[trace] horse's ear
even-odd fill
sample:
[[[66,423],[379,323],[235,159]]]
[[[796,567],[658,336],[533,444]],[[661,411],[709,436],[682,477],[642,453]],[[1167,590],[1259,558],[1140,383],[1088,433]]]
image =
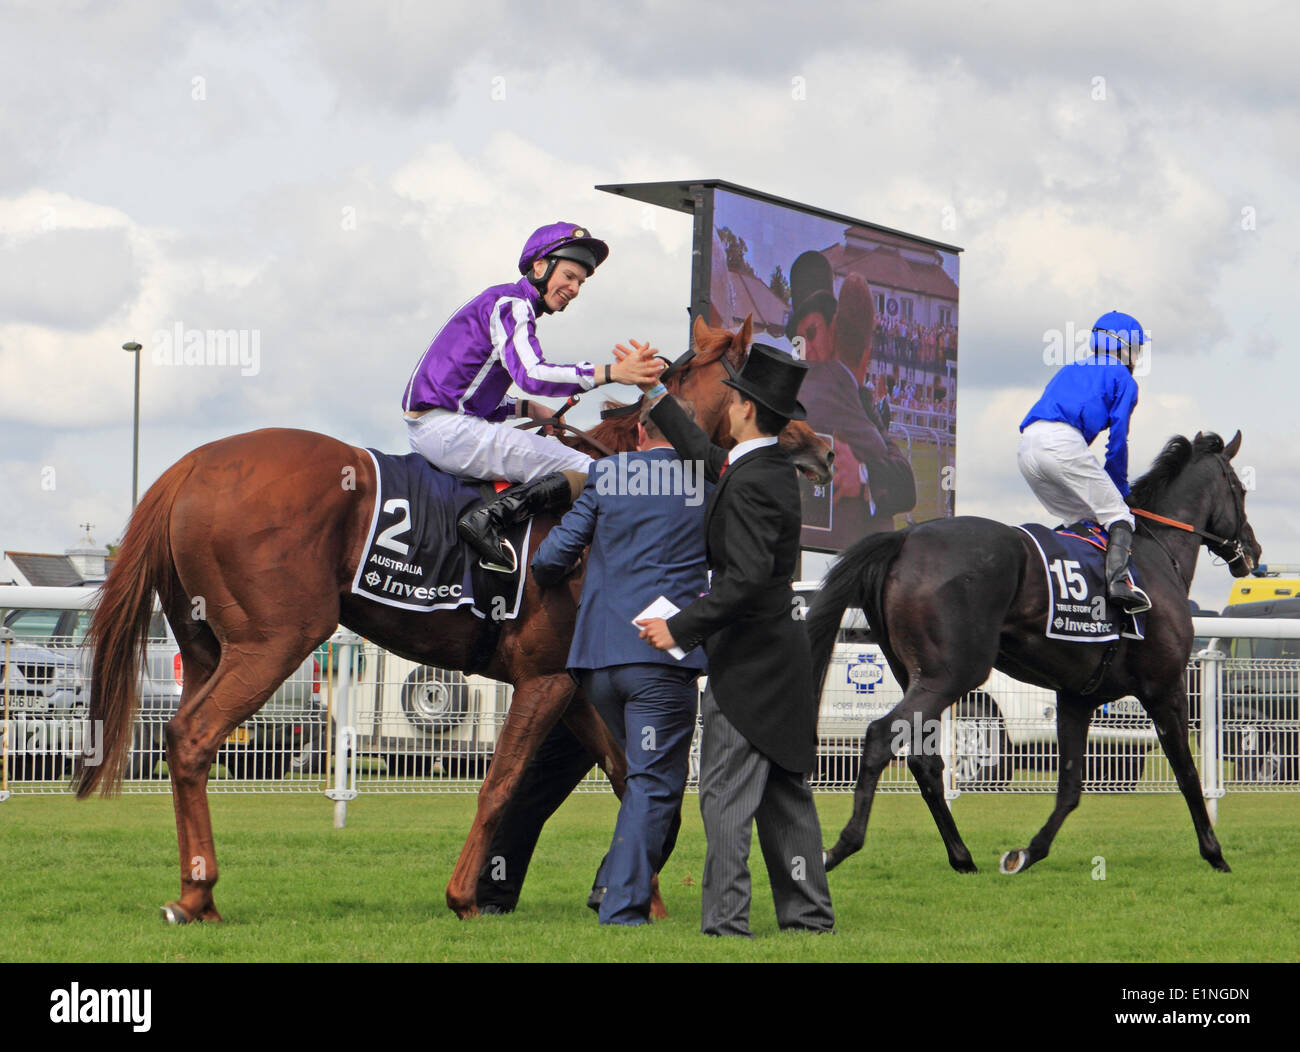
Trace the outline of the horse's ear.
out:
[[[702,315],[697,315],[692,328],[692,341],[697,354],[701,351],[703,347],[705,339],[708,333],[708,327]]]
[[[1242,437],[1240,430],[1238,430],[1232,440],[1225,446],[1224,452],[1228,460],[1232,460],[1239,451]]]
[[[752,313],[747,315],[738,335],[742,350],[747,351],[750,346],[752,341],[753,327]]]
[[[1199,445],[1203,432],[1198,431],[1194,437],[1191,444],[1192,444],[1193,448],[1197,447]]]

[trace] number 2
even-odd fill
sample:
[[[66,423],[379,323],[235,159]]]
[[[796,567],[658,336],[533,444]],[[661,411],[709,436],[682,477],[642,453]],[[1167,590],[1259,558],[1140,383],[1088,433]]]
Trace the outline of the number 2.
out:
[[[386,501],[383,507],[383,512],[389,514],[401,511],[402,519],[383,531],[376,540],[376,545],[398,553],[404,557],[409,554],[410,546],[403,542],[396,540],[396,537],[410,529],[410,514],[409,501],[404,498],[396,498]]]

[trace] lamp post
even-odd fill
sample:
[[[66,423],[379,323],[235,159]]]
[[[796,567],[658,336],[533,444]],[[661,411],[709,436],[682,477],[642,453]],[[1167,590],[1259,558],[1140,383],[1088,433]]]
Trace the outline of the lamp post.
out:
[[[135,355],[134,384],[134,424],[133,447],[132,490],[132,510],[136,508],[138,496],[138,461],[139,439],[140,403],[140,353],[142,346],[137,342],[128,342],[123,345],[123,350]]]

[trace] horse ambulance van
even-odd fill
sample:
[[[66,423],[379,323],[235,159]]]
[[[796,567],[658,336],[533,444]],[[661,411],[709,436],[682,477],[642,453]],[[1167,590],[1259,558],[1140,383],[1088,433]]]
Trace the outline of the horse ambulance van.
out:
[[[485,774],[512,697],[510,686],[487,678],[415,663],[367,643],[354,685],[355,706],[353,716],[359,754],[381,761],[388,777],[403,779],[431,775],[480,781]]]

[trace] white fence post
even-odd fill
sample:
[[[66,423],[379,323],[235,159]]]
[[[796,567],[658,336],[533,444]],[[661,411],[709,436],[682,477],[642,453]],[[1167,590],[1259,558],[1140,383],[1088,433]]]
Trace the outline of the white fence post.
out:
[[[1201,664],[1201,697],[1200,701],[1201,721],[1200,735],[1201,747],[1201,781],[1208,814],[1212,824],[1217,824],[1217,802],[1224,795],[1223,780],[1223,761],[1221,748],[1222,706],[1222,671],[1225,654],[1218,649],[1219,639],[1212,639],[1205,649],[1195,655]]]
[[[4,644],[4,658],[2,674],[3,694],[2,704],[3,708],[3,719],[0,723],[0,804],[11,796],[7,782],[7,774],[8,766],[6,762],[9,744],[10,686],[11,647],[14,636],[12,630],[0,625],[0,638]]]
[[[962,795],[960,790],[955,787],[953,776],[955,760],[955,741],[952,706],[948,706],[941,714],[941,754],[944,760],[941,781],[944,798],[950,812],[953,802]]]
[[[334,802],[334,828],[345,828],[347,802],[357,796],[356,781],[357,756],[353,701],[351,687],[353,662],[359,646],[363,641],[357,634],[341,628],[330,640],[339,656],[338,665],[338,685],[333,694],[333,712],[327,714],[327,720],[331,721],[334,729],[334,767],[332,787],[325,790],[325,795]]]

